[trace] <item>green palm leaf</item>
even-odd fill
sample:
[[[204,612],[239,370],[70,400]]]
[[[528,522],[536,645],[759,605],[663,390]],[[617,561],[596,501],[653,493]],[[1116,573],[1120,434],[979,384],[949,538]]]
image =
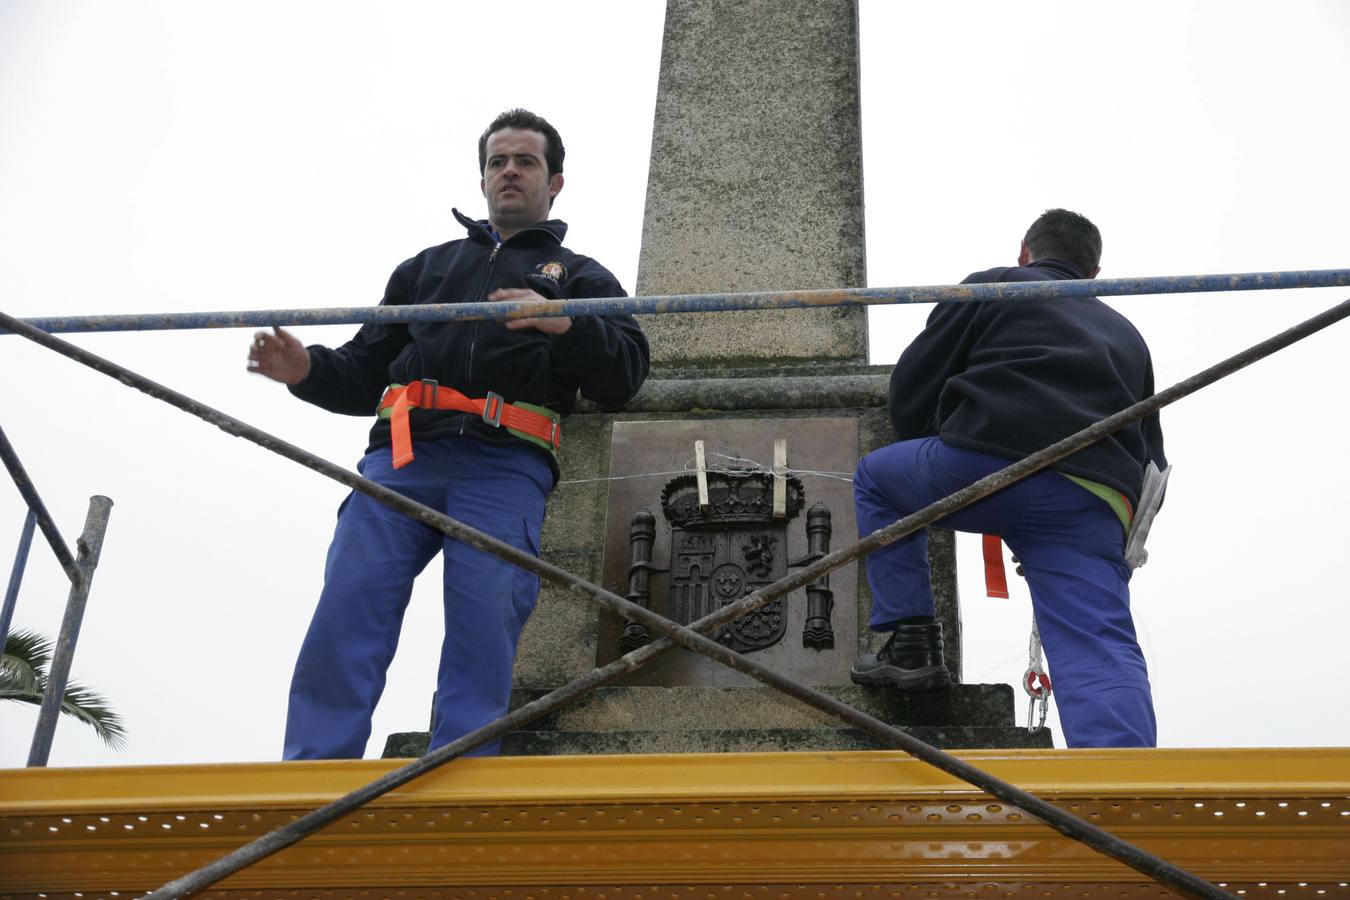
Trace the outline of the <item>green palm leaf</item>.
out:
[[[14,631],[6,637],[4,653],[0,658],[0,699],[40,705],[45,690],[47,669],[52,655],[52,642],[32,632]],[[127,738],[125,723],[102,696],[75,682],[68,682],[60,709],[62,713],[89,725],[106,745],[115,750],[124,749]]]

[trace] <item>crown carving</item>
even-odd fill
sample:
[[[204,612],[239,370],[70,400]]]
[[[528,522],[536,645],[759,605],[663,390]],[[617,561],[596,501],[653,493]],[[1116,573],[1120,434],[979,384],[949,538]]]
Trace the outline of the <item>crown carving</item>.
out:
[[[710,528],[734,524],[770,524],[776,521],[772,515],[774,478],[772,474],[754,470],[707,473],[709,508],[701,510],[698,502],[697,476],[692,474],[678,476],[667,483],[662,493],[661,502],[664,515],[672,525],[689,529]],[[800,512],[804,504],[804,488],[799,479],[790,476],[786,481],[786,519],[791,519]]]

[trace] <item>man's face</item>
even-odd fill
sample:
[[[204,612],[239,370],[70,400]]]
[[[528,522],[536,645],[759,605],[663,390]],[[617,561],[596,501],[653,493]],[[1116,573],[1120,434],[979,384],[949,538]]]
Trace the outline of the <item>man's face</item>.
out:
[[[487,202],[490,222],[500,230],[515,231],[548,218],[551,199],[563,188],[563,178],[561,173],[549,177],[545,160],[546,140],[541,132],[506,128],[493,133],[487,140],[485,167],[480,185]]]

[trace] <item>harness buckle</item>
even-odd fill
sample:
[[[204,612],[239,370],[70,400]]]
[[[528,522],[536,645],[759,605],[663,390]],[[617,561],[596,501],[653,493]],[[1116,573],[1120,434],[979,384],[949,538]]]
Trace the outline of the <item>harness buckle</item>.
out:
[[[505,402],[501,395],[489,390],[484,400],[482,416],[483,421],[495,428],[500,427],[500,421]]]
[[[549,438],[549,443],[556,452],[560,447],[559,423],[556,418],[551,421],[551,426]]]
[[[437,409],[436,405],[439,388],[438,380],[425,378],[420,380],[422,387],[422,393],[420,407],[428,409]],[[430,397],[426,392],[430,387]]]

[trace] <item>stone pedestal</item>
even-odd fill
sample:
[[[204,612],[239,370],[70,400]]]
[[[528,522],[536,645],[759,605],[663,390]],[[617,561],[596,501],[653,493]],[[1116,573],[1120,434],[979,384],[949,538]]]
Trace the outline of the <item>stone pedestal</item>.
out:
[[[866,733],[841,726],[831,718],[778,692],[753,688],[655,687],[639,689],[604,688],[503,738],[503,755],[581,755],[599,753],[691,753],[886,749]],[[1050,748],[1049,730],[1030,731],[1013,723],[1013,687],[1002,685],[958,685],[949,693],[912,695],[855,686],[821,688],[824,693],[887,722],[900,723],[908,734],[941,748]],[[425,754],[430,736],[424,731],[391,735],[385,749],[385,757],[411,757]],[[546,691],[521,688],[513,694],[513,708],[540,698]]]

